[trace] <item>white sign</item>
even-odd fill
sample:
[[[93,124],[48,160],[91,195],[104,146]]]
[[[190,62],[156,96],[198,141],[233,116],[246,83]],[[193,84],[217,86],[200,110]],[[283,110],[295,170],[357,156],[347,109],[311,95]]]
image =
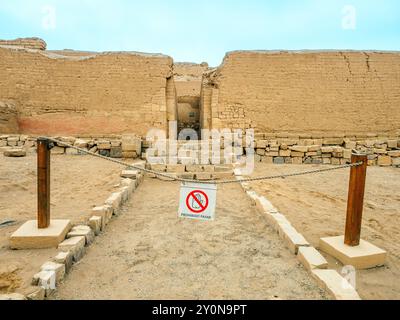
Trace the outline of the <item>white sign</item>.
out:
[[[182,183],[180,193],[179,213],[179,217],[186,218],[196,219],[201,220],[214,220],[215,216],[216,196],[217,186],[213,184],[202,184],[186,183]]]

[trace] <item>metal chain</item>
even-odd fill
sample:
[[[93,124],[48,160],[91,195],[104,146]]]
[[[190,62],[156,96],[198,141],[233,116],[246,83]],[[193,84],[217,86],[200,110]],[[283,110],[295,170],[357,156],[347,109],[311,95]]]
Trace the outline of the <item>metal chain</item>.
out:
[[[325,172],[348,168],[362,165],[363,162],[352,163],[330,168],[326,168],[293,173],[276,175],[264,176],[249,178],[231,179],[215,181],[213,180],[208,180],[186,179],[177,177],[157,171],[152,170],[140,167],[129,163],[105,156],[80,148],[59,140],[53,138],[47,137],[40,137],[37,139],[47,139],[60,145],[77,150],[77,151],[115,163],[147,173],[157,175],[155,176],[166,178],[170,180],[188,183],[218,184],[224,184],[237,183],[258,181],[262,180],[266,180],[291,177]]]

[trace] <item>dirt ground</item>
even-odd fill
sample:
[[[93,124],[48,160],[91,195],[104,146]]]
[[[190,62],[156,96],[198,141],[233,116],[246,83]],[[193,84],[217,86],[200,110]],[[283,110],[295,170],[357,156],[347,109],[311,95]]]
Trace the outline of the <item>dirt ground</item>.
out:
[[[330,172],[289,178],[250,183],[254,190],[263,195],[274,204],[305,237],[313,246],[318,247],[320,237],[343,235],[346,212],[349,175],[349,169],[343,169]],[[357,271],[357,289],[362,299],[400,299],[400,169],[394,168],[368,167],[362,231],[362,238],[388,251],[388,257],[386,266],[361,271]],[[297,165],[272,165],[259,163],[252,176],[298,172],[320,167],[316,165],[311,166]],[[338,261],[326,255],[331,267],[340,271],[342,266]]]
[[[8,237],[22,224],[28,220],[36,219],[37,203],[36,155],[32,155],[22,158],[11,158],[0,156],[0,224],[5,221],[16,221],[10,225],[0,226],[0,293],[11,292],[17,292],[26,293],[29,289],[29,285],[32,277],[39,269],[42,264],[51,258],[57,253],[56,249],[11,251],[8,246]],[[51,157],[51,218],[68,218],[74,223],[84,222],[89,216],[93,206],[103,204],[120,180],[119,175],[121,169],[119,165],[88,156],[71,156],[63,155]]]
[[[94,245],[88,248],[87,254],[81,262],[75,265],[53,298],[58,299],[325,299],[330,298],[324,291],[320,289],[268,225],[264,218],[255,209],[238,184],[218,186],[216,220],[212,222],[204,222],[177,218],[179,183],[147,179],[134,194],[132,199],[121,214],[109,224],[105,233],[96,238]]]

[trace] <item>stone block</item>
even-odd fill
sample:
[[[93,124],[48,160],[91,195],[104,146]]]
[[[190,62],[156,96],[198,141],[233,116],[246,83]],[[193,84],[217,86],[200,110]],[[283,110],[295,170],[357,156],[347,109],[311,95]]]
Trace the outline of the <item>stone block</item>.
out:
[[[151,164],[151,170],[158,172],[166,172],[166,165],[164,164]]]
[[[45,289],[41,287],[37,286],[33,287],[32,288],[26,296],[27,299],[30,300],[36,301],[40,301],[45,299]]]
[[[262,156],[261,162],[269,164],[273,164],[273,159],[275,158],[268,156],[264,156],[263,158]]]
[[[277,232],[279,232],[280,227],[283,225],[291,225],[289,221],[287,220],[285,216],[280,213],[269,213],[264,216],[267,218],[267,219],[272,228]]]
[[[313,269],[311,275],[312,273],[313,278],[317,281],[319,285],[333,295],[336,300],[361,300],[357,292],[346,279],[341,276],[337,271],[328,269],[329,270],[317,269]]]
[[[71,230],[67,235],[67,238],[75,237],[80,236],[84,236],[85,238],[85,242],[86,246],[90,245],[94,240],[95,236],[94,232],[89,226],[85,225],[77,225],[79,226],[74,226]]]
[[[98,150],[109,150],[111,149],[111,145],[110,141],[97,141],[97,146]]]
[[[86,241],[84,236],[76,236],[78,237],[73,237],[65,240],[61,243],[59,244],[58,249],[65,252],[69,251],[72,253],[74,261],[76,262],[80,260],[83,256],[85,251],[84,250],[85,245]]]
[[[52,248],[57,247],[60,242],[64,240],[66,235],[71,227],[69,220],[51,220],[49,228],[43,229],[38,229],[36,220],[32,220],[25,223],[17,230],[12,234],[9,240],[11,249],[37,249]]]
[[[299,247],[304,246],[308,246],[310,245],[308,241],[291,225],[289,225],[285,223],[286,224],[279,224],[278,233],[280,237],[284,240],[287,246],[292,253],[296,255],[298,252]]]
[[[105,204],[111,206],[113,209],[115,214],[116,212],[120,208],[122,201],[122,197],[121,192],[113,192],[110,197],[105,201]]]
[[[400,166],[400,157],[398,158],[392,158],[392,165],[395,166]]]
[[[61,251],[63,252],[60,252],[53,258],[54,262],[65,265],[65,271],[67,274],[70,270],[73,264],[73,256],[72,252],[69,251],[65,252]]]
[[[9,294],[0,294],[0,301],[1,301],[10,300],[8,301],[15,300],[27,300],[27,299],[24,295],[17,293],[11,293]]]
[[[282,157],[274,157],[274,161],[273,159],[274,164],[283,164],[285,163],[285,159]]]
[[[60,283],[63,279],[65,275],[66,269],[64,264],[59,263],[51,261],[47,261],[49,262],[45,262],[41,267],[41,271],[51,271],[55,273],[56,277],[56,283]]]
[[[124,170],[122,171],[120,176],[123,178],[136,179],[139,173],[139,170],[134,170],[128,169],[130,170]]]
[[[32,285],[35,285],[40,287],[44,289],[45,291],[45,296],[48,297],[56,290],[57,280],[57,276],[55,271],[53,270],[41,270],[40,272],[34,275],[32,281]]]
[[[76,147],[81,148],[87,148],[90,141],[82,139],[76,139],[73,145]]]
[[[395,150],[391,151],[388,151],[388,156],[393,157],[400,157],[400,150]]]
[[[302,263],[305,268],[309,270],[316,269],[325,269],[328,267],[328,263],[324,257],[313,247],[300,246],[298,250],[298,254],[297,256],[298,260]]]
[[[391,166],[392,164],[392,158],[389,156],[378,156],[378,165],[381,166]]]
[[[308,152],[308,146],[291,146],[289,149],[295,152],[301,153],[305,153]]]
[[[287,149],[288,150],[280,150],[279,152],[279,156],[282,157],[290,157],[291,155],[291,151]]]
[[[344,139],[342,138],[326,138],[324,139],[323,140],[323,145],[342,145],[344,143]]]
[[[116,147],[111,146],[110,151],[110,157],[113,158],[123,158],[122,149],[120,146],[116,146]],[[128,157],[123,157],[126,158]]]
[[[293,151],[291,153],[291,157],[298,158],[303,158],[305,154],[306,153],[301,152]]]
[[[7,148],[7,149],[3,151],[3,155],[7,157],[25,157],[26,155],[26,150],[21,148]]]
[[[258,211],[263,214],[266,213],[278,213],[278,212],[277,208],[274,207],[272,203],[263,196],[258,196],[260,197],[255,198],[255,204]]]
[[[88,224],[94,232],[96,236],[100,234],[101,231],[103,226],[102,225],[102,217],[100,216],[93,216],[88,220]]]
[[[99,149],[98,153],[103,156],[106,157],[110,157],[110,150],[102,149],[101,150]]]
[[[208,181],[206,180],[211,180],[212,178],[212,173],[204,172],[198,172],[200,173],[195,173],[195,179],[199,180]]]
[[[203,165],[202,168],[203,166],[203,171],[206,172],[207,172],[211,173],[215,171],[214,169],[214,165]]]
[[[387,146],[390,148],[397,148],[398,144],[398,140],[390,139],[387,142]]]
[[[51,155],[61,155],[65,153],[65,148],[63,147],[56,146],[52,148],[51,151]]]
[[[295,164],[302,164],[303,162],[303,158],[301,157],[296,157],[292,158],[292,163]]]
[[[360,240],[360,245],[354,247],[344,244],[344,236],[339,236],[335,237],[322,238],[320,239],[319,248],[322,251],[327,253],[336,258],[345,265],[351,265],[357,269],[365,269],[372,268],[378,266],[384,265],[387,253],[383,250],[364,240]]]

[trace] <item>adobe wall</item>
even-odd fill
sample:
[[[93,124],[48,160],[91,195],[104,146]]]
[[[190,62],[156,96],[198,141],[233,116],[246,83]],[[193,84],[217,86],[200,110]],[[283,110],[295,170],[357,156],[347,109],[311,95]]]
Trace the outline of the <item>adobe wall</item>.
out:
[[[327,135],[334,133],[353,134],[361,134],[369,132],[388,133],[400,128],[400,53],[378,52],[286,52],[238,51],[226,54],[222,65],[203,79],[202,98],[203,108],[211,113],[210,125],[214,128],[255,128],[257,132],[320,133]]]
[[[173,59],[166,56],[128,52],[76,54],[64,55],[52,52],[0,45],[0,101],[12,101],[17,107],[19,129],[21,133],[66,135],[71,134],[94,134],[133,133],[144,135],[153,127],[167,129],[167,108],[175,109],[175,90],[172,75]]]

